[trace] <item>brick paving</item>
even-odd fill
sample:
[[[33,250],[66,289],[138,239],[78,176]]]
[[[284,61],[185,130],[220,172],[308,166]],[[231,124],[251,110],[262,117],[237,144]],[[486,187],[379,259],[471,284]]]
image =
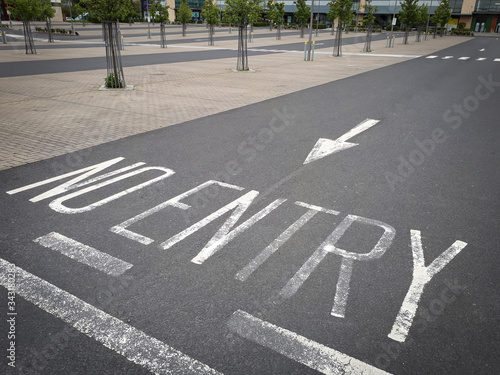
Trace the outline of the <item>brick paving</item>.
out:
[[[169,35],[169,40],[181,40],[182,44],[174,44],[165,49],[154,46],[127,45],[123,55],[164,54],[166,63],[124,68],[127,84],[134,85],[134,91],[98,91],[106,74],[105,68],[97,70],[0,78],[0,170],[65,154],[129,136],[184,122],[255,103],[407,60],[409,57],[399,57],[350,55],[339,58],[330,57],[331,48],[316,48],[315,62],[304,62],[302,53],[277,53],[249,57],[249,65],[255,72],[233,72],[237,57],[177,63],[168,63],[169,54],[207,48],[206,33],[193,33],[185,38],[180,37],[180,28],[166,29],[179,31],[179,35]],[[80,39],[69,48],[40,48],[37,55],[25,55],[22,40],[10,41],[7,48],[0,49],[0,70],[3,62],[55,60],[54,64],[63,64],[65,59],[104,56],[104,47],[82,47],[85,42],[99,42],[100,29],[96,26],[80,27]],[[445,37],[407,45],[396,44],[395,48],[385,49],[385,40],[372,42],[373,54],[425,55],[471,39],[464,37]],[[273,37],[256,38],[248,47],[254,49],[305,41],[284,31],[280,42]],[[229,36],[227,29],[216,29],[215,48],[236,48],[236,40],[217,40],[217,36]],[[363,47],[363,42],[343,46],[344,53],[360,53]],[[142,33],[138,25],[131,26],[122,25],[122,32]],[[329,32],[323,30],[317,41],[331,39]],[[131,42],[149,42],[145,36],[129,38]],[[265,29],[255,29],[255,34],[269,32]],[[359,37],[363,35],[350,33],[345,38]],[[36,46],[48,45],[43,41],[36,41]]]

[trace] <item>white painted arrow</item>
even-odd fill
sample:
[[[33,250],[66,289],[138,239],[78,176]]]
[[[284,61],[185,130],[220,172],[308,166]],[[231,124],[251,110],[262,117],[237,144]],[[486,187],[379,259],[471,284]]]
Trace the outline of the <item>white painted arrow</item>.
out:
[[[345,142],[349,139],[358,134],[365,131],[378,123],[380,120],[369,119],[365,119],[365,120],[352,129],[351,130],[335,140],[328,139],[324,138],[320,138],[315,145],[307,157],[303,164],[307,164],[311,162],[322,158],[329,155],[358,145],[357,143]]]

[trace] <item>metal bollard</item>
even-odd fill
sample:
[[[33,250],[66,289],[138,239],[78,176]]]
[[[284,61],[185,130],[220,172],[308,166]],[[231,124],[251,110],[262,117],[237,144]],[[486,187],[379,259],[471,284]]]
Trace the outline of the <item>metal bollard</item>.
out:
[[[124,39],[122,35],[121,37],[121,50],[125,50],[124,45]]]
[[[5,31],[1,31],[2,36],[2,40],[3,44],[7,44]]]
[[[315,45],[315,41],[313,41],[312,44],[312,54],[311,61],[314,61],[314,53]]]
[[[304,61],[306,61],[307,47],[307,41],[305,41],[304,50]]]

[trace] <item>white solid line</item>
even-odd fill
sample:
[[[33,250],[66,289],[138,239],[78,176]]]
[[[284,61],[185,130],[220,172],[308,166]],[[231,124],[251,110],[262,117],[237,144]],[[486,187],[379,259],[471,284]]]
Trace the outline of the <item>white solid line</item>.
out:
[[[468,60],[471,58],[469,57],[462,57],[458,58],[458,60]]]
[[[94,339],[128,359],[128,360],[144,367],[156,374],[221,374],[215,370],[156,339],[83,301],[75,296],[20,268],[15,266],[16,286],[16,293],[43,310],[61,319],[81,332]],[[0,284],[6,287],[8,283],[7,274],[12,268],[12,264],[0,258]]]
[[[476,61],[482,61],[486,60],[486,58],[477,58]]]
[[[428,56],[425,58],[429,59],[433,59],[439,57],[436,55],[431,55],[433,56]]]
[[[343,374],[358,375],[366,374],[377,375],[391,375],[386,372],[338,351],[306,338],[293,332],[257,318],[241,310],[237,310],[232,316],[228,323],[228,328],[232,331],[243,337],[277,352],[289,358],[324,374],[337,375]]]
[[[113,276],[119,276],[132,267],[133,265],[95,249],[56,232],[52,232],[34,240],[33,241],[47,248],[57,251],[70,258]]]

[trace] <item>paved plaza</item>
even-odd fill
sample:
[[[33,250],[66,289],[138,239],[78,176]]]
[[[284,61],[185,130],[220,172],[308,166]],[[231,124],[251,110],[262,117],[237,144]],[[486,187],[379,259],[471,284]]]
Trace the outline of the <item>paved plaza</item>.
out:
[[[372,42],[372,53],[363,53],[364,33],[344,34],[343,58],[332,58],[332,48],[325,45],[333,39],[329,30],[320,30],[319,37],[313,33],[315,44],[314,62],[305,62],[303,50],[291,49],[289,45],[299,43],[300,47],[308,38],[301,39],[297,31],[284,30],[280,41],[266,28],[255,28],[253,42],[248,43],[250,68],[255,72],[233,72],[236,65],[237,29],[216,28],[215,46],[208,47],[206,27],[199,25],[188,27],[187,36],[182,38],[180,26],[167,26],[168,49],[159,47],[159,25],[151,26],[152,38],[148,40],[146,24],[121,25],[125,48],[121,55],[125,61],[129,58],[143,59],[140,66],[125,66],[124,71],[127,84],[135,86],[133,91],[98,91],[106,75],[104,56],[105,52],[100,25],[75,25],[79,37],[55,36],[56,42],[49,44],[44,34],[35,34],[37,55],[26,55],[19,24],[14,23],[14,29],[19,32],[7,31],[8,45],[0,45],[0,103],[2,110],[0,121],[0,170],[49,158],[133,135],[226,111],[341,79],[424,55],[470,40],[470,37],[442,37],[417,43],[412,35],[410,45],[401,45],[401,35],[396,39],[395,48],[386,48],[386,35]],[[98,69],[85,67],[86,61],[93,62]],[[70,29],[69,23],[53,26]],[[82,61],[82,70],[71,67]]]

